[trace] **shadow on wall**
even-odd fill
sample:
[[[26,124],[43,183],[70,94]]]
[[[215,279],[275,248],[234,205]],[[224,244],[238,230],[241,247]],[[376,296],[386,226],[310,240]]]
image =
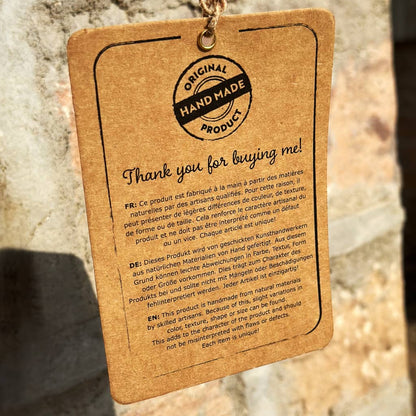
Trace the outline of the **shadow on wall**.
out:
[[[410,374],[413,385],[413,408],[416,413],[416,278],[416,241],[414,237],[416,232],[416,167],[415,163],[416,155],[416,80],[414,75],[416,71],[416,27],[414,23],[416,16],[416,0],[392,0],[393,31],[395,40],[394,53],[397,93],[398,105],[397,130],[398,142],[398,156],[400,161],[402,176],[402,202],[406,211],[406,221],[404,229],[404,267],[406,308],[408,325],[408,339]]]
[[[81,260],[73,255],[5,249],[0,251],[0,338],[0,413],[10,415],[27,414],[28,410],[32,416],[39,414],[92,415],[114,415],[113,404],[110,394],[106,374],[106,364],[96,298]],[[74,400],[68,400],[67,395],[74,395]],[[84,404],[81,396],[85,396]]]
[[[407,315],[410,320],[416,321],[416,285],[414,277],[416,273],[416,244],[414,236],[416,231],[416,170],[415,166],[416,148],[415,142],[416,138],[416,81],[414,76],[416,68],[416,26],[414,22],[416,15],[416,0],[406,1],[392,1],[392,9],[395,41],[394,52],[398,107],[397,127],[398,143],[398,152],[402,173],[402,201],[406,211],[406,220],[404,232],[404,261],[406,288],[406,297]]]

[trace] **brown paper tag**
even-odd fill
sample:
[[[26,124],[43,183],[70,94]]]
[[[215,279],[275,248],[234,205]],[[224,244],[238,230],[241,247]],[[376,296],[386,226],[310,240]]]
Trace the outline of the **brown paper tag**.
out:
[[[328,251],[326,183],[327,134],[334,34],[333,16],[325,10],[301,10],[220,18],[215,48],[209,53],[200,51],[195,42],[205,23],[202,19],[149,23],[82,31],[72,35],[67,48],[80,148],[90,235],[101,317],[113,398],[123,403],[141,400],[321,348],[329,342],[332,330]]]

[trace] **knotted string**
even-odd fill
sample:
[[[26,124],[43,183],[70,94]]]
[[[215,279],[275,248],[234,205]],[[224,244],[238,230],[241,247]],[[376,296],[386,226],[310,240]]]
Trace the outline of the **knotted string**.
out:
[[[220,16],[225,10],[227,5],[227,0],[199,0],[200,6],[203,12],[203,16],[208,17],[208,22],[206,28],[209,35],[212,36],[215,34],[216,27]]]

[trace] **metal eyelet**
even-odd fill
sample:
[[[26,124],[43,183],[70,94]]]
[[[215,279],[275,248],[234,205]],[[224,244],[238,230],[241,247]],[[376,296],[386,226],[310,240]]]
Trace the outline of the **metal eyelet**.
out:
[[[216,34],[214,33],[211,35],[210,33],[207,37],[206,34],[209,33],[208,29],[203,30],[198,36],[197,41],[198,47],[203,51],[209,51],[213,49],[216,43]]]

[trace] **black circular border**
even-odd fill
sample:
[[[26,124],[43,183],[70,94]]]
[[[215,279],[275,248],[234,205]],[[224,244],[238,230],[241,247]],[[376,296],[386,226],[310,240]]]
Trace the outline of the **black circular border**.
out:
[[[242,66],[232,59],[226,57],[222,55],[210,55],[198,59],[190,64],[185,69],[180,75],[175,85],[173,95],[173,107],[175,104],[175,98],[176,92],[180,82],[185,74],[191,67],[204,60],[212,58],[221,58],[227,60],[237,66],[242,72],[248,76],[246,72],[242,67]],[[212,140],[201,138],[191,133],[184,127],[178,122],[181,128],[189,135],[200,141],[214,141],[221,140],[231,135],[237,131],[244,122],[248,115],[250,111],[252,100],[252,89],[250,92],[250,98],[248,107],[245,115],[242,121],[238,127],[230,133],[226,135]]]

